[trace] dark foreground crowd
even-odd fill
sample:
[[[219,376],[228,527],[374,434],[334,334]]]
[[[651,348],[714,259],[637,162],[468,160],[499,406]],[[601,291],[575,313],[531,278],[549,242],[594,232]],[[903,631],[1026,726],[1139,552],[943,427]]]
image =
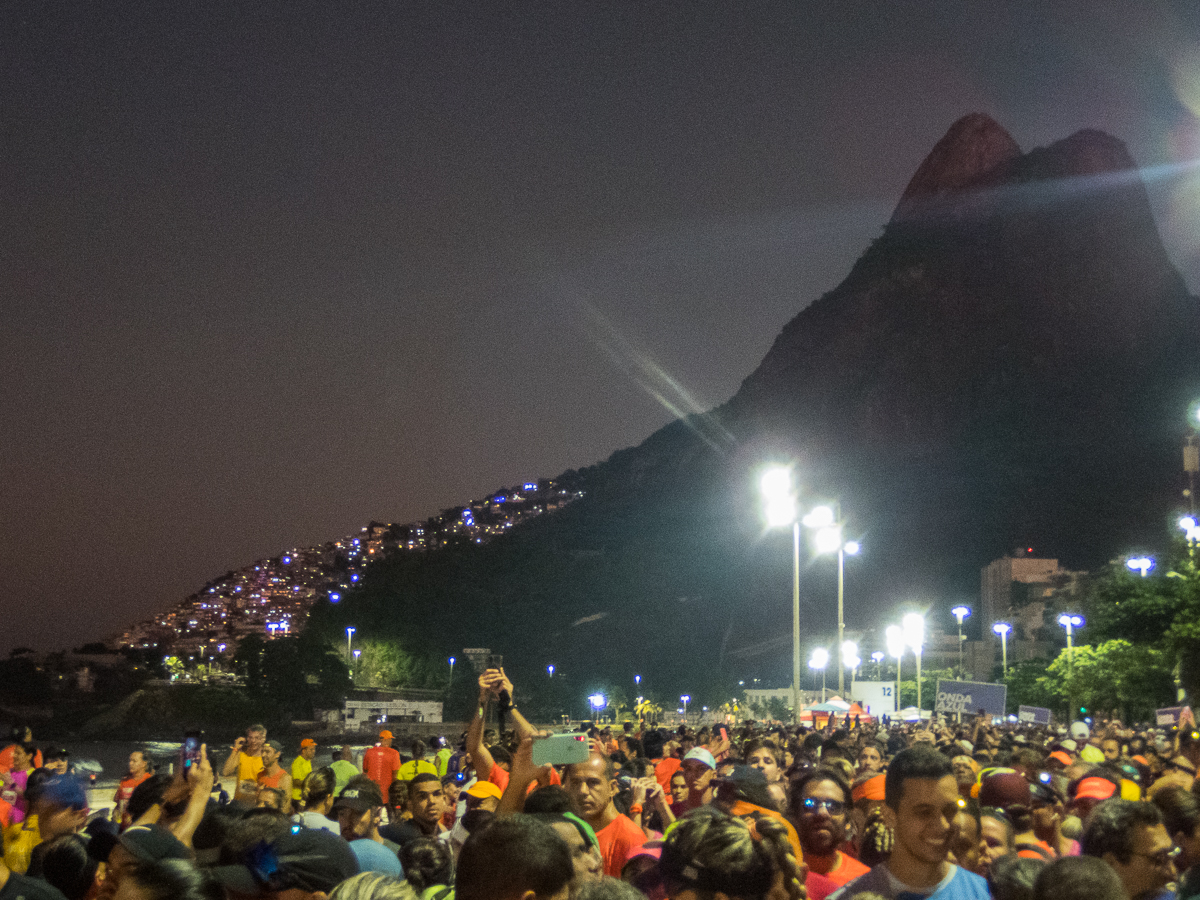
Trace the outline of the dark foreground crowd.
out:
[[[153,773],[147,755],[136,751],[110,809],[93,812],[65,751],[35,747],[26,731],[0,753],[0,820],[4,826],[0,899],[218,900],[222,898],[488,900],[639,900],[804,900],[1155,900],[1200,895],[1200,806],[1195,789],[1200,731],[1126,729],[1118,722],[1064,729],[992,725],[983,720],[880,725],[843,720],[818,730],[751,724],[712,729],[593,728],[576,762],[537,765],[550,745],[521,715],[514,686],[500,669],[480,677],[479,709],[457,748],[415,742],[403,757],[388,730],[357,758],[349,747],[335,748],[329,765],[313,766],[318,747],[306,739],[289,767],[282,765],[283,747],[253,725],[220,760],[220,773],[236,781],[232,798],[224,793],[205,747],[182,755],[173,775]],[[490,705],[500,709],[501,732],[485,729]]]

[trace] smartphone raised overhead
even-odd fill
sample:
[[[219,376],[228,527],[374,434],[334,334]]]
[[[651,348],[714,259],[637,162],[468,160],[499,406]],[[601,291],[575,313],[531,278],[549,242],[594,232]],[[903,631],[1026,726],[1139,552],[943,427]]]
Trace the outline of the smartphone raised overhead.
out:
[[[186,771],[199,762],[201,746],[204,742],[203,731],[187,731],[181,749],[182,766]]]
[[[565,765],[586,762],[591,754],[587,733],[568,733],[566,734],[556,734],[535,738],[532,747],[532,761],[534,765]]]

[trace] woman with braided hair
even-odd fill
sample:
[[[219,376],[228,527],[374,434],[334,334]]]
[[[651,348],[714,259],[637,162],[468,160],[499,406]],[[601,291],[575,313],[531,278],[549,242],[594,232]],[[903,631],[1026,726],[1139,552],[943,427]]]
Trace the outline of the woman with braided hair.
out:
[[[785,828],[779,821],[766,816],[754,815],[741,818],[730,816],[707,806],[685,816],[668,832],[658,869],[666,895],[673,900],[708,900],[719,896],[732,900],[808,900],[803,884],[805,871],[797,862]]]

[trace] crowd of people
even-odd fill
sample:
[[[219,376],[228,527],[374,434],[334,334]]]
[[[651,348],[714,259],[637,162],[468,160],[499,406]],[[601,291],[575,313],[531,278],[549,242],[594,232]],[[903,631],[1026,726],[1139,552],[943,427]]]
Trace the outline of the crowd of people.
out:
[[[515,686],[500,668],[479,676],[479,705],[458,743],[412,741],[403,756],[388,729],[358,757],[350,746],[333,748],[329,765],[317,765],[318,745],[307,738],[286,767],[283,746],[254,724],[228,748],[215,771],[207,746],[182,754],[173,773],[155,773],[150,755],[135,750],[109,808],[93,810],[65,750],[37,747],[23,727],[0,753],[0,821],[3,827],[0,900],[240,900],[246,898],[365,900],[639,900],[1160,900],[1200,895],[1200,730],[1127,728],[1117,721],[1058,728],[992,723],[987,717],[884,723],[832,719],[819,728],[748,722],[710,728],[593,727],[577,740],[551,741],[521,716]],[[500,728],[487,728],[491,711],[498,711]],[[232,797],[221,788],[221,777],[233,780]]]

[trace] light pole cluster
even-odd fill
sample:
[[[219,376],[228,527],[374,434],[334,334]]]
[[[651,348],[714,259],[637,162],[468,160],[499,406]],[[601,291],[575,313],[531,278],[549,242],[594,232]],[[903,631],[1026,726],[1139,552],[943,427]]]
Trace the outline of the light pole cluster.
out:
[[[822,683],[822,704],[826,699],[826,690],[825,673],[829,658],[828,652],[825,648],[819,647],[813,650],[808,666],[812,669],[821,671]]]
[[[969,607],[960,605],[953,608],[951,612],[956,618],[958,629],[958,646],[959,664],[960,676],[964,671],[964,658],[963,658],[965,638],[962,631],[963,621],[971,615],[971,611]]]
[[[801,518],[791,470],[785,467],[775,467],[766,471],[761,478],[760,487],[764,499],[766,519],[769,527],[793,527],[793,619],[792,690],[794,715],[798,718],[800,711],[800,674],[801,666],[799,600],[800,560],[800,524],[813,531],[812,545],[815,552],[822,555],[836,552],[838,557],[837,614],[838,692],[844,692],[845,655],[843,651],[844,637],[844,568],[846,555],[855,555],[861,550],[858,541],[844,541],[840,505],[815,507]]]

